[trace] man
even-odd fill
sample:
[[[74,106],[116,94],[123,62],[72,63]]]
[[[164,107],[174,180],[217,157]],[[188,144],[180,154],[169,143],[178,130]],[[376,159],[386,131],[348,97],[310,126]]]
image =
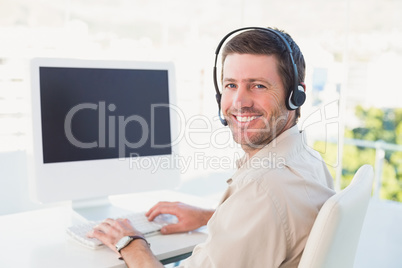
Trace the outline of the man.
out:
[[[215,211],[204,210],[180,203],[160,202],[148,211],[147,215],[150,221],[162,212],[176,215],[179,220],[178,224],[163,227],[162,233],[186,232],[207,224],[208,228],[208,240],[194,249],[192,256],[182,263],[183,267],[297,267],[308,236],[318,212],[325,201],[333,194],[333,180],[318,153],[305,146],[303,135],[298,129],[296,125],[301,109],[286,103],[292,95],[295,83],[301,85],[304,91],[305,62],[299,48],[289,35],[272,29],[267,30],[255,28],[241,33],[232,38],[224,47],[222,57],[222,99],[218,99],[224,118],[223,122],[230,127],[234,140],[241,145],[246,154],[238,163],[238,170],[228,182],[228,187],[220,204]],[[128,221],[123,219],[115,220],[108,219],[97,227],[90,235],[99,239],[115,251],[115,244],[124,236],[138,236],[119,251],[129,267],[162,267],[150,250],[146,242],[138,231],[131,227]],[[290,51],[297,67],[295,71],[288,53]]]

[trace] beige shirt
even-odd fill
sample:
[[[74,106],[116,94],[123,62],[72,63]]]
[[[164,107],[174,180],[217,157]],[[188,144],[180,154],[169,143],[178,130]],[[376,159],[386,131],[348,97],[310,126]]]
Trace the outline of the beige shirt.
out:
[[[240,161],[238,170],[228,182],[228,188],[224,194],[222,201],[207,224],[209,234],[206,242],[197,246],[194,250],[192,256],[182,263],[182,267],[194,267],[207,268],[211,267],[226,268],[246,268],[297,267],[308,236],[318,212],[325,201],[333,194],[333,180],[327,169],[326,165],[318,153],[307,146],[304,135],[296,126],[286,131],[259,151],[251,159],[244,159]]]

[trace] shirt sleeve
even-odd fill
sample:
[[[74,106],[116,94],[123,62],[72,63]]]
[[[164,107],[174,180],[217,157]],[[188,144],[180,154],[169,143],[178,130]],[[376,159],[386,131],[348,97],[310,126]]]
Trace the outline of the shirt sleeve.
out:
[[[192,256],[182,263],[182,268],[197,267],[229,267],[233,268],[256,267],[279,267],[286,258],[287,242],[285,231],[286,227],[281,216],[275,199],[267,190],[260,187],[257,181],[242,184],[234,183],[229,186],[238,189],[232,189],[232,193],[218,208],[208,224],[208,229],[209,235],[206,242],[197,246],[194,250]]]

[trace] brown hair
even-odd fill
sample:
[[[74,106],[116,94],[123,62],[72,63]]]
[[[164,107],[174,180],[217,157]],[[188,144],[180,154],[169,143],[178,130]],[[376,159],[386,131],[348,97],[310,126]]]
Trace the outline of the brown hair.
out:
[[[278,72],[288,96],[293,89],[293,84],[304,82],[305,76],[305,63],[304,58],[297,44],[293,40],[290,35],[283,31],[276,29],[268,28],[278,32],[287,40],[293,52],[293,56],[298,72],[298,81],[294,81],[294,73],[293,66],[288,51],[284,42],[277,36],[269,31],[260,30],[260,29],[249,30],[241,33],[235,36],[227,42],[223,49],[222,56],[222,68],[226,58],[230,54],[236,53],[241,54],[268,55],[273,55],[277,58],[278,64]],[[300,107],[296,111],[296,121],[300,116]]]

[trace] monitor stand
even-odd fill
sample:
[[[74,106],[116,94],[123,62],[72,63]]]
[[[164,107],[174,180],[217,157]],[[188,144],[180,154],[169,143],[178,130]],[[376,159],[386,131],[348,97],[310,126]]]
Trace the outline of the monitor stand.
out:
[[[97,198],[81,200],[72,200],[72,208],[74,212],[83,218],[88,221],[101,221],[107,218],[116,218],[120,217],[133,212],[113,205],[110,201],[108,197],[103,197],[101,198]]]

